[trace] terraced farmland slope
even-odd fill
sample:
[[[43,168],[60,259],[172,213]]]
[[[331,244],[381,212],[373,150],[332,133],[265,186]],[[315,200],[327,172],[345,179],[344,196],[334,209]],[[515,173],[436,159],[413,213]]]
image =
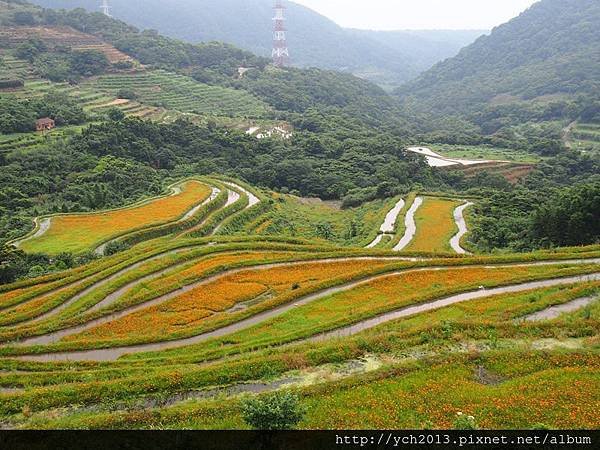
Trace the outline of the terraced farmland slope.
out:
[[[130,248],[70,271],[0,287],[0,415],[5,427],[93,428],[166,427],[185,425],[193,428],[246,427],[241,418],[242,395],[294,388],[309,411],[300,427],[419,427],[431,422],[436,427],[451,426],[458,410],[474,415],[481,426],[528,427],[533,420],[559,427],[598,426],[596,398],[589,389],[597,380],[600,359],[588,331],[600,327],[600,246],[519,255],[450,257],[450,239],[457,231],[453,213],[466,202],[413,195],[372,205],[362,217],[371,230],[363,243],[384,229],[402,232],[401,221],[413,211],[417,223],[414,240],[405,251],[335,246],[333,240],[253,233],[262,225],[278,217],[268,194],[233,179],[210,177],[178,184],[183,192],[113,213],[129,232],[135,217],[158,220],[159,213],[176,223],[154,226],[126,235]],[[51,234],[45,245],[70,246],[78,233]],[[542,390],[519,388],[535,382],[556,395],[553,405],[543,404]],[[88,248],[109,237],[107,227],[85,228],[97,234],[86,243]],[[373,400],[356,416],[345,409],[366,395]],[[519,414],[507,416],[497,405],[509,402]],[[303,204],[288,197],[282,207]],[[105,215],[82,216],[95,223]],[[585,394],[587,401],[575,404],[571,400]],[[384,411],[395,411],[392,424]],[[417,208],[411,208],[420,197],[424,202]],[[578,415],[564,414],[576,406]],[[141,406],[152,414],[138,415]],[[311,207],[300,216],[315,214]]]
[[[177,111],[200,114],[205,113],[237,117],[262,117],[270,109],[268,105],[247,92],[243,91],[200,83],[186,76],[159,70],[136,73],[103,76],[89,84],[96,89],[115,95],[122,90],[132,91],[140,101],[149,105]]]
[[[25,239],[16,242],[17,246],[25,251],[32,252],[45,252],[51,254],[55,254],[66,251],[81,252],[92,249],[106,241],[119,236],[125,233],[168,222],[184,217],[186,213],[207,199],[211,192],[210,188],[205,184],[195,181],[190,181],[183,184],[172,187],[172,196],[148,201],[135,206],[102,213],[62,215],[38,219],[35,231]]]
[[[29,26],[11,27],[3,26],[0,30],[0,42],[3,42],[5,47],[13,47],[33,39],[37,39],[43,41],[46,46],[53,47],[57,47],[70,48],[76,51],[91,50],[95,50],[104,54],[111,63],[126,61],[132,61],[132,58],[112,46],[89,34],[82,33],[70,27],[62,26],[45,27],[39,26]]]

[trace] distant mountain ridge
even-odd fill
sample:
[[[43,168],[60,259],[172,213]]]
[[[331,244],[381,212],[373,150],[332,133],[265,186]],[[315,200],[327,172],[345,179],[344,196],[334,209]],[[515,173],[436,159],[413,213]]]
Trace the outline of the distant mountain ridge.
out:
[[[455,55],[464,46],[474,41],[483,31],[419,31],[377,32],[345,29],[310,9],[292,2],[286,2],[289,29],[288,38],[294,64],[303,67],[317,67],[351,72],[387,86],[396,86],[413,78],[439,61]],[[113,16],[143,29],[154,29],[168,36],[192,42],[216,40],[233,44],[262,56],[269,56],[271,48],[272,0],[111,0]],[[99,2],[95,0],[32,0],[38,5],[51,8],[70,8],[83,7],[90,11],[99,11]]]
[[[600,97],[600,0],[542,0],[514,19],[494,29],[489,36],[484,36],[462,50],[457,56],[440,63],[397,91],[398,96],[413,104],[442,114],[458,112],[481,115],[487,120],[500,111],[504,118],[510,112],[515,120],[520,118],[511,105],[529,109],[528,113],[542,115],[547,119],[568,114],[566,105],[564,112],[558,109],[568,100],[581,102]]]

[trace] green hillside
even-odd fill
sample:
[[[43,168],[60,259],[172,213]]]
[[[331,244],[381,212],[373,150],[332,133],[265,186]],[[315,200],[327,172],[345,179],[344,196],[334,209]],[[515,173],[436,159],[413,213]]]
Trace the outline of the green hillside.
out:
[[[598,114],[600,82],[600,5],[596,0],[542,0],[520,15],[464,49],[455,57],[440,63],[414,81],[398,90],[399,97],[414,109],[437,115],[460,114],[483,128],[485,132],[493,132],[507,125],[514,125],[531,120],[542,121],[568,119],[582,114],[593,115]]]
[[[89,86],[102,91],[106,91],[116,96],[123,92],[127,93],[140,102],[162,108],[199,114],[208,114],[238,117],[262,117],[270,108],[263,102],[245,91],[204,84],[186,76],[160,70],[130,74],[106,75],[90,82]]]
[[[293,2],[287,2],[288,33],[293,65],[347,71],[389,87],[396,86],[416,76],[437,62],[455,55],[461,48],[475,40],[482,32],[476,31],[386,32],[382,33],[344,29],[332,21],[310,9]],[[144,29],[155,29],[163,34],[190,42],[215,41],[227,42],[266,57],[271,55],[272,0],[112,0],[111,4],[113,16]],[[94,0],[33,0],[38,5],[53,8],[68,8],[83,7],[90,11],[98,11],[98,2]]]

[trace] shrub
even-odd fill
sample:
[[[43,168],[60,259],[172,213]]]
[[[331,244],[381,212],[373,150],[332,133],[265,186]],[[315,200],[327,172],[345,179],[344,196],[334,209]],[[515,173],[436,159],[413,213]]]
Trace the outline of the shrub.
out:
[[[478,428],[475,418],[472,416],[463,414],[462,412],[458,412],[455,420],[453,426],[454,429],[459,430],[477,430]]]
[[[298,396],[290,392],[280,392],[261,397],[249,399],[244,402],[242,408],[243,417],[246,423],[253,428],[259,430],[288,430],[294,428],[303,418],[304,412],[299,402]]]

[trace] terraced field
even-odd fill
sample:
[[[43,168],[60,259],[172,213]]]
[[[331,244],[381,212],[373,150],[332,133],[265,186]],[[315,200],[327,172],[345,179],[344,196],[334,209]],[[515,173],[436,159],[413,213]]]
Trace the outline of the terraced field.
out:
[[[183,218],[197,206],[202,204],[209,196],[212,190],[206,185],[195,181],[191,181],[172,187],[172,198],[168,197],[151,201],[146,201],[136,206],[102,213],[62,215],[37,219],[36,228],[32,234],[26,238],[15,243],[19,248],[29,252],[42,252],[50,254],[55,254],[66,251],[79,252],[90,250],[109,240],[130,232],[156,225],[167,223]]]
[[[52,48],[62,47],[63,48],[70,48],[74,50],[95,50],[103,53],[111,63],[126,61],[132,61],[132,58],[116,49],[116,48],[89,34],[82,33],[70,27],[64,26],[47,26],[13,27],[3,26],[0,32],[0,40],[7,45],[8,48],[13,48],[22,43],[32,39],[37,39],[41,40],[48,46]]]
[[[264,232],[285,208],[300,205],[298,225],[307,218],[323,218],[314,201],[286,198],[278,209],[272,193],[262,192],[237,180],[217,176],[181,184],[183,193],[146,203],[154,220],[135,230],[130,220],[121,239],[129,248],[73,270],[0,287],[0,417],[4,428],[246,428],[241,412],[245,397],[283,389],[295,391],[307,412],[299,426],[303,428],[393,428],[452,427],[459,411],[473,415],[480,427],[527,428],[539,424],[560,428],[600,426],[597,411],[600,401],[595,387],[599,378],[598,332],[600,320],[600,245],[517,255],[452,255],[451,239],[459,235],[458,217],[467,202],[413,194],[368,205],[362,214],[352,213],[366,233],[346,247],[325,238]],[[414,236],[404,248],[391,248],[409,234],[415,222]],[[168,203],[171,223],[155,224]],[[65,246],[76,240],[75,229],[60,235]],[[386,242],[363,248],[378,235],[390,235]],[[124,221],[114,220],[99,228],[110,228]],[[183,203],[179,197],[193,193],[193,199]],[[93,238],[87,248],[101,241]]]
[[[34,77],[32,66],[26,61],[16,58],[8,53],[0,53],[0,80],[25,80]]]
[[[94,89],[106,92],[114,97],[120,90],[126,90],[135,93],[137,99],[145,104],[170,110],[200,114],[206,114],[236,117],[262,117],[270,109],[268,105],[250,94],[244,91],[203,84],[183,75],[168,72],[160,70],[155,70],[129,74],[107,75],[89,83]]]
[[[45,80],[35,79],[31,79],[25,83],[24,89],[15,92],[16,95],[25,98],[31,98],[40,97],[50,93],[57,93],[66,95],[77,100],[77,103],[90,115],[92,120],[96,117],[105,113],[111,108],[115,108],[120,110],[128,116],[147,118],[154,118],[159,112],[159,108],[142,103],[134,100],[122,99],[117,98],[116,94],[101,91],[92,86],[84,84],[80,85],[71,85],[67,83],[56,83]]]
[[[463,203],[459,201],[447,199],[431,197],[423,197],[422,203],[416,211],[414,216],[416,227],[416,233],[412,239],[405,248],[407,251],[428,252],[451,252],[450,239],[458,232],[453,215],[453,211]]]

